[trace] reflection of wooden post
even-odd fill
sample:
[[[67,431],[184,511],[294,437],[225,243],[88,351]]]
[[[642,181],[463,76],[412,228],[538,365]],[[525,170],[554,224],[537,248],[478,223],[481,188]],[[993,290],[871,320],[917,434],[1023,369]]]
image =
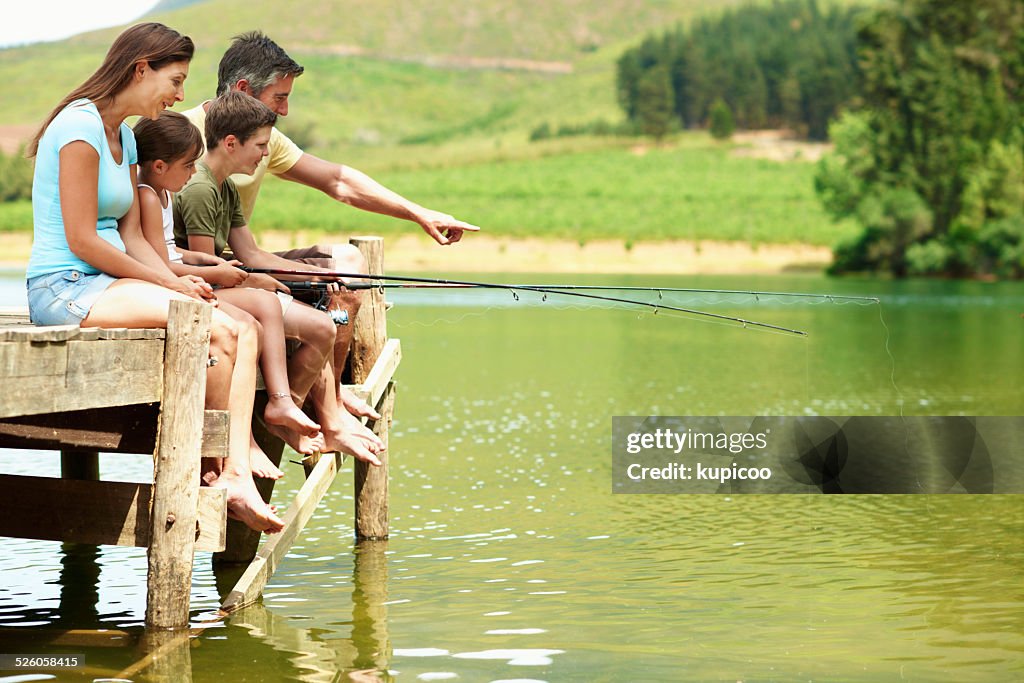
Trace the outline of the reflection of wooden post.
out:
[[[197,527],[201,447],[204,418],[206,375],[212,308],[197,302],[175,302],[170,304],[165,345],[163,388],[155,457],[148,575],[146,626],[160,628],[182,628],[188,625],[193,559]]]
[[[59,621],[73,629],[82,629],[86,627],[99,624],[97,606],[99,598],[98,589],[100,570],[98,560],[100,552],[99,546],[64,542],[61,546],[63,557],[61,561]]]
[[[119,678],[135,677],[140,674],[142,680],[158,683],[189,683],[193,680],[190,647],[191,638],[189,632],[175,631],[164,631],[150,629],[143,635],[141,646],[147,656],[119,675]]]
[[[356,459],[354,468],[356,537],[360,539],[386,539],[388,535],[388,502],[387,498],[388,456],[386,452],[380,456],[382,463],[381,467],[374,467]],[[382,350],[386,341],[386,313],[383,293],[378,288],[365,291],[365,297],[355,321],[351,355],[352,381],[357,384],[365,382]],[[383,274],[383,240],[379,237],[353,237],[350,242],[358,248],[367,261],[367,273],[372,274]],[[391,422],[393,406],[385,395],[379,410],[383,418],[377,422],[385,429]]]
[[[62,560],[61,579],[60,619],[66,623],[76,624],[79,629],[84,623],[97,623],[98,584],[100,571],[98,563],[99,547],[72,543],[62,543],[62,551],[64,556]],[[90,450],[66,449],[61,451],[61,479],[99,481],[98,452]]]
[[[385,670],[391,658],[391,646],[388,632],[387,597],[388,576],[387,571],[387,541],[359,541],[355,549],[353,576],[353,616],[352,641],[357,653],[354,664],[357,669],[372,669]]]

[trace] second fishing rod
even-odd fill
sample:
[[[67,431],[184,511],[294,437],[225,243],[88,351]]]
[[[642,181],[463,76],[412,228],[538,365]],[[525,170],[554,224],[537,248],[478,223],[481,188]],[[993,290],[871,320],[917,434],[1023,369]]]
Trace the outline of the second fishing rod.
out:
[[[375,275],[332,271],[313,271],[270,268],[253,268],[241,266],[242,270],[252,273],[312,278],[313,282],[319,281],[344,280],[343,287],[353,290],[385,288],[391,282],[414,284],[424,286],[493,289],[509,291],[518,299],[518,291],[570,297],[589,300],[630,305],[653,310],[655,314],[661,310],[708,318],[724,322],[734,323],[744,327],[752,327],[801,336],[807,336],[803,331],[768,323],[694,309],[585,292],[534,285],[523,285],[402,276]],[[368,282],[351,282],[351,280],[364,280]]]

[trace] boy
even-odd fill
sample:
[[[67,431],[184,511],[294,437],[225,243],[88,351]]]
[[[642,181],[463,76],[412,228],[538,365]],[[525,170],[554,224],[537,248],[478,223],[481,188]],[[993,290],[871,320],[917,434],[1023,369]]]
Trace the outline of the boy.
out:
[[[283,259],[258,247],[243,216],[238,192],[229,176],[236,173],[252,174],[265,156],[276,114],[256,99],[235,91],[220,97],[210,103],[205,123],[206,155],[197,165],[195,174],[174,200],[174,230],[176,244],[182,248],[220,256],[227,246],[242,263],[255,268],[279,268],[309,271],[312,277],[324,269]],[[334,336],[333,324],[325,313],[285,296],[283,300],[285,335],[301,343],[293,358],[302,357],[303,363],[289,363],[289,380],[293,388],[313,385],[310,395],[317,413],[326,451],[341,451],[376,465],[381,464],[375,455],[383,449],[383,443],[347,411],[338,409],[334,371],[327,361]],[[245,281],[245,286],[288,292],[284,284],[266,275],[251,274]],[[297,434],[281,434],[288,443],[304,443]],[[315,349],[329,349],[326,353],[311,353]]]

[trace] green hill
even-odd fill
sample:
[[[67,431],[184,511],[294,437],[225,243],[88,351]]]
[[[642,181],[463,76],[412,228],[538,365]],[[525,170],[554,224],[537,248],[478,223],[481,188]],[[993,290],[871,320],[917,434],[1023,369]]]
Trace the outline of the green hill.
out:
[[[297,0],[286,3],[263,0],[202,0],[190,4],[168,0],[147,17],[171,25],[194,39],[198,48],[186,86],[185,108],[214,95],[218,59],[234,34],[253,29],[263,29],[307,68],[292,96],[291,113],[281,125],[311,152],[360,167],[386,180],[409,184],[394,188],[415,198],[414,189],[432,186],[431,169],[449,173],[484,165],[492,177],[507,161],[534,162],[553,156],[566,157],[567,163],[539,165],[538,173],[569,172],[575,159],[585,175],[595,162],[593,154],[608,156],[600,164],[612,169],[634,141],[618,138],[578,138],[529,143],[529,133],[541,123],[557,126],[623,120],[614,95],[614,64],[619,55],[649,32],[737,5],[744,0],[561,0],[547,4],[529,0],[483,0],[444,4],[429,0]],[[83,34],[65,41],[0,51],[0,76],[8,93],[3,124],[24,126],[40,121],[58,98],[81,81],[100,60],[121,27]],[[580,239],[609,236],[643,239],[652,230],[629,227],[624,216],[589,214],[587,221],[568,221],[556,234],[578,234]],[[701,135],[698,143],[684,142],[685,152],[665,157],[675,165],[703,153],[709,159],[727,159],[727,166],[714,172],[741,183],[758,159],[730,159]],[[791,191],[784,207],[801,211],[801,225],[828,225],[811,191],[811,166],[799,163],[800,189]],[[678,231],[669,217],[652,233],[662,236],[727,237],[716,232],[715,208],[703,211],[701,223]],[[834,230],[773,230],[768,227],[755,239],[784,241],[797,238],[831,244]],[[472,205],[474,222],[509,224],[519,212],[503,201],[502,216],[488,216],[487,202]],[[552,234],[545,221],[528,220],[514,231],[519,234]],[[457,198],[431,194],[422,201],[456,213]],[[290,219],[307,226],[321,223],[324,207],[306,216],[289,214]],[[16,221],[0,207],[0,230],[24,222],[24,208]],[[572,216],[575,199],[567,196],[555,215]],[[719,206],[721,213],[737,210],[733,201]],[[594,177],[592,183],[616,183],[616,178]],[[281,189],[281,201],[292,201],[292,194]],[[268,200],[279,190],[270,186]],[[688,175],[674,182],[693,182]]]

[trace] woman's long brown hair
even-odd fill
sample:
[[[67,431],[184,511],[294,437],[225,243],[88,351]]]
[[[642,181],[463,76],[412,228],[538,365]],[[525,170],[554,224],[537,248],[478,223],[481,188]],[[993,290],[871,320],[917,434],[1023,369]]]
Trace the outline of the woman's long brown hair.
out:
[[[174,62],[191,61],[194,53],[194,45],[191,39],[160,23],[151,22],[132,26],[120,34],[111,46],[102,64],[88,79],[64,97],[50,113],[35,135],[25,154],[30,158],[36,155],[40,138],[53,120],[67,105],[76,100],[85,98],[95,103],[117,95],[130,84],[137,63],[144,60],[154,71]]]

